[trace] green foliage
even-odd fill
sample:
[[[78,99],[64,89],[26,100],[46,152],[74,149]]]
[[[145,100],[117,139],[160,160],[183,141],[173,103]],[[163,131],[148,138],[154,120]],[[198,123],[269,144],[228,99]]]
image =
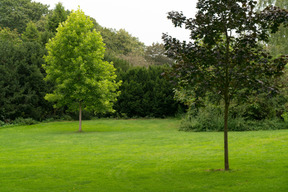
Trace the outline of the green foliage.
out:
[[[22,117],[18,117],[20,118],[16,118],[13,122],[14,125],[31,125],[39,123],[31,118],[25,118],[25,119]]]
[[[283,121],[287,123],[288,121],[288,113],[286,112],[285,112],[280,116],[285,120]]]
[[[48,6],[40,3],[29,0],[1,0],[0,3],[0,27],[7,27],[11,29],[12,30],[17,29],[17,31],[21,33],[25,30],[26,26],[27,23],[31,21],[35,22],[39,20],[42,16],[48,13]]]
[[[47,86],[43,79],[44,77],[41,72],[40,67],[43,62],[44,49],[36,42],[22,42],[19,38],[12,41],[3,39],[0,38],[0,78],[0,120],[14,119],[20,116],[24,118],[32,117],[36,119],[43,119],[48,108],[46,102],[43,97],[47,90]],[[2,30],[0,34],[4,34]]]
[[[270,34],[270,39],[267,45],[268,50],[275,56],[279,55],[280,54],[288,54],[288,42],[287,38],[288,34],[288,29],[283,26],[280,26],[278,33]],[[267,6],[270,5],[274,5],[287,10],[288,8],[288,1],[286,0],[258,0],[258,9],[263,9]]]
[[[45,58],[47,64],[43,65],[47,73],[46,80],[55,83],[55,87],[53,93],[47,94],[45,98],[50,101],[56,102],[55,107],[68,106],[71,111],[77,111],[80,102],[85,110],[99,112],[113,111],[112,106],[119,94],[117,90],[121,82],[116,82],[115,67],[114,69],[113,64],[103,61],[105,50],[101,35],[93,29],[93,22],[79,9],[76,11],[71,13],[66,22],[62,23],[57,30],[56,36],[47,44],[48,55]]]
[[[283,74],[283,70],[288,61],[288,56],[282,56],[273,59],[270,53],[263,49],[262,44],[269,42],[269,32],[274,33],[278,31],[281,24],[286,27],[288,26],[288,11],[277,7],[271,6],[266,8],[260,12],[255,12],[256,1],[250,0],[217,1],[211,0],[199,0],[197,4],[198,12],[194,18],[186,18],[182,12],[177,12],[173,11],[168,13],[168,17],[176,27],[184,27],[190,31],[190,36],[191,42],[180,41],[166,34],[163,35],[164,45],[167,51],[167,55],[177,61],[168,75],[174,79],[180,88],[188,89],[192,90],[195,98],[204,98],[209,94],[215,97],[221,97],[224,102],[224,152],[225,170],[229,170],[228,147],[228,128],[229,106],[237,94],[245,88],[247,96],[256,92],[275,92],[276,88],[272,86],[271,80]]]
[[[155,43],[154,43],[150,46],[146,47],[145,54],[145,59],[150,63],[156,65],[162,65],[166,64],[167,65],[172,65],[174,61],[165,55],[166,52],[163,44]]]
[[[200,108],[197,114],[191,112],[186,114],[186,117],[182,119],[179,131],[180,130],[183,131],[207,132],[212,131],[223,131],[224,124],[223,119],[224,110],[218,106],[212,105],[210,104],[204,108]],[[267,118],[262,120],[248,119],[244,117],[230,115],[228,125],[230,131],[249,131],[268,130],[272,130],[287,129],[288,125],[281,120],[276,118],[272,119]],[[229,114],[233,114],[232,110]]]
[[[174,116],[177,112],[179,103],[174,100],[173,95],[172,85],[165,79],[161,75],[163,72],[165,67],[154,66],[150,66],[149,68],[138,67],[132,68],[126,72],[119,73],[119,79],[123,80],[123,84],[120,88],[121,94],[118,99],[115,105],[115,109],[121,116],[136,117],[159,117]]]
[[[18,32],[16,31],[18,30],[13,30],[13,31],[8,28],[0,28],[0,40],[2,41],[6,41],[12,43],[16,45],[22,43],[21,39],[19,38],[20,36]]]
[[[52,32],[52,33],[56,33],[58,28],[59,24],[65,21],[66,21],[67,17],[69,14],[69,12],[65,10],[64,5],[63,7],[62,3],[57,3],[59,4],[56,4],[55,8],[48,17],[48,30]]]
[[[40,34],[36,26],[33,22],[29,22],[27,25],[26,29],[23,33],[22,35],[22,39],[25,41],[39,41]]]
[[[126,31],[124,29],[116,30],[106,28],[102,28],[101,31],[101,35],[103,36],[103,40],[107,48],[110,52],[115,54],[118,55],[127,55],[131,53],[135,54],[136,55],[141,55],[144,53],[144,49],[145,45],[141,42],[137,39],[139,38],[134,37]]]
[[[145,47],[144,43],[140,42],[138,38],[134,37],[126,31],[123,29],[117,30],[99,27],[97,27],[97,23],[95,28],[99,28],[100,31],[103,38],[103,40],[107,49],[107,55],[112,55],[128,62],[133,66],[148,66],[149,64],[145,59],[144,57]]]
[[[117,74],[119,74],[121,72],[127,72],[131,66],[131,64],[127,61],[118,57],[108,53],[109,54],[105,54],[104,60],[108,62],[112,62],[114,66],[117,70]]]
[[[122,29],[117,31],[100,26],[95,19],[85,16],[86,20],[91,20],[88,31],[99,30],[103,36],[107,51],[105,52],[104,60],[110,63],[102,62],[106,65],[109,66],[111,73],[99,70],[96,72],[88,68],[81,66],[82,71],[76,70],[72,67],[72,64],[79,64],[81,59],[78,55],[82,54],[82,60],[88,63],[92,63],[93,54],[86,54],[94,47],[105,45],[101,43],[90,42],[93,46],[85,46],[91,40],[87,39],[83,42],[84,38],[80,38],[78,43],[74,36],[68,34],[64,44],[71,40],[75,40],[70,45],[70,50],[65,56],[63,46],[56,55],[61,57],[57,62],[61,64],[66,63],[70,63],[57,71],[67,71],[68,76],[62,78],[47,76],[48,82],[42,80],[47,75],[41,64],[46,65],[43,57],[47,51],[44,47],[48,41],[54,37],[56,33],[56,29],[62,22],[62,28],[70,12],[66,10],[61,3],[58,3],[54,9],[48,12],[48,6],[26,0],[11,1],[7,0],[1,2],[1,6],[0,10],[11,10],[15,8],[13,14],[23,15],[21,22],[20,24],[16,19],[11,22],[12,15],[7,14],[7,17],[0,17],[0,26],[4,27],[0,29],[0,38],[1,44],[0,49],[1,55],[0,62],[0,101],[1,105],[0,112],[0,120],[11,121],[18,117],[28,118],[30,117],[37,120],[42,120],[48,118],[60,119],[69,114],[73,119],[77,119],[77,114],[71,113],[67,110],[66,103],[71,104],[69,110],[76,110],[76,106],[71,106],[76,103],[75,98],[65,101],[54,103],[49,103],[43,99],[44,95],[53,91],[62,81],[65,85],[67,89],[61,87],[61,90],[65,92],[65,98],[68,95],[73,95],[71,89],[78,87],[82,87],[83,83],[91,87],[86,87],[86,91],[89,90],[93,91],[94,96],[83,94],[84,89],[77,94],[90,101],[93,100],[94,104],[98,106],[98,112],[105,108],[98,103],[105,103],[105,98],[110,98],[110,110],[115,98],[119,93],[116,90],[114,95],[108,94],[108,89],[118,87],[108,83],[104,86],[96,85],[98,90],[97,92],[92,85],[92,81],[87,81],[87,77],[95,76],[99,79],[99,75],[103,75],[107,77],[111,80],[116,78],[115,73],[122,74],[123,78],[132,65],[139,66],[147,66],[148,64],[144,57],[145,45],[126,31]],[[152,107],[149,107],[149,112],[145,113],[145,116],[159,114],[162,118],[167,111],[162,112],[158,109],[151,113]],[[94,115],[87,106],[83,113],[84,119],[89,119]],[[104,48],[100,48],[94,55],[99,55],[97,62],[103,59]],[[154,97],[155,94],[145,94],[145,105],[150,105],[150,96]],[[161,76],[161,80],[152,79],[152,83],[163,85]],[[62,57],[71,55],[76,56],[67,60],[62,60]],[[82,40],[81,47],[77,50],[73,47]],[[155,61],[149,60],[149,64],[160,64],[160,60]],[[66,77],[71,77],[76,83],[66,81]],[[52,104],[56,104],[59,108],[53,110]],[[82,81],[78,81],[79,77],[73,78],[80,74]],[[172,111],[168,114],[175,114],[174,105]],[[171,88],[168,86],[166,91],[170,93]],[[145,83],[138,83],[138,85],[145,86]],[[163,51],[163,47],[160,46],[158,50]],[[51,94],[50,98],[57,99]],[[12,27],[13,31],[5,27]],[[116,70],[112,69],[112,62]],[[119,109],[123,116],[127,116]],[[152,51],[149,57],[153,58]],[[29,18],[25,16],[29,12]],[[40,7],[47,9],[42,9],[42,15]],[[75,30],[72,26],[70,30]],[[159,71],[156,76],[160,76]],[[20,3],[24,6],[19,7]]]

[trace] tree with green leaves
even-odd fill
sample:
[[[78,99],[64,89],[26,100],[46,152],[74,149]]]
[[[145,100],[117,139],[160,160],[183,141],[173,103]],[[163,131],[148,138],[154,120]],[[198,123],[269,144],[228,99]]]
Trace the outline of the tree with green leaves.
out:
[[[46,47],[48,51],[48,54],[45,58],[47,64],[43,66],[47,73],[46,80],[55,83],[55,87],[53,93],[47,94],[45,98],[50,101],[56,102],[55,107],[68,106],[71,111],[75,111],[79,108],[79,131],[82,131],[82,109],[83,109],[100,113],[102,112],[113,111],[112,107],[119,93],[117,90],[121,83],[116,81],[115,69],[112,63],[103,61],[105,49],[100,33],[93,29],[93,23],[79,8],[77,11],[73,11],[64,23],[59,26],[55,37],[49,41]]]
[[[0,120],[8,121],[13,120],[19,117],[28,118],[32,118],[39,120],[44,119],[47,112],[47,103],[44,99],[47,85],[43,79],[44,77],[40,68],[43,62],[43,57],[45,52],[44,48],[39,43],[35,42],[22,41],[19,34],[14,30],[12,31],[8,29],[0,29],[0,107],[1,105],[0,114]]]
[[[166,52],[163,44],[155,43],[154,42],[151,46],[147,46],[145,50],[145,59],[150,63],[156,65],[162,65],[166,64],[170,65],[173,64],[173,60],[166,56],[165,52]]]
[[[35,22],[39,20],[42,16],[48,13],[48,6],[40,3],[29,0],[0,0],[0,27],[7,27],[13,30],[13,29],[17,29],[17,31],[21,33],[25,30],[26,26],[27,23],[31,21]]]
[[[69,14],[69,12],[65,10],[64,5],[63,7],[62,3],[57,3],[55,9],[50,13],[52,14],[48,15],[48,30],[54,33],[58,32],[57,31],[56,29],[57,29],[60,23],[64,22],[67,18]]]
[[[188,43],[185,41],[182,42],[166,34],[162,34],[168,56],[177,61],[172,70],[166,74],[174,78],[180,88],[191,89],[195,98],[204,98],[209,93],[224,100],[224,160],[225,170],[229,170],[228,145],[228,113],[230,104],[234,97],[240,91],[246,90],[246,96],[255,91],[276,92],[275,88],[271,87],[271,78],[277,77],[283,73],[283,69],[287,61],[287,57],[283,57],[274,58],[263,48],[261,42],[268,42],[270,30],[273,33],[277,32],[282,22],[284,26],[288,26],[288,12],[277,7],[271,6],[260,12],[255,11],[256,2],[252,0],[199,0],[197,4],[198,12],[195,17],[190,19],[185,17],[182,12],[172,12],[168,13],[168,19],[172,20],[175,27],[184,27],[192,32],[190,36],[192,41]]]

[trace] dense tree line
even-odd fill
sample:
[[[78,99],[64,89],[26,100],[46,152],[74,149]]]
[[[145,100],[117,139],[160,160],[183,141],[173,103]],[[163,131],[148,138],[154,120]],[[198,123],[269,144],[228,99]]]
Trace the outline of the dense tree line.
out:
[[[27,118],[29,117],[39,120],[52,117],[59,118],[68,114],[74,118],[78,118],[75,114],[67,112],[67,106],[55,110],[52,104],[44,99],[45,94],[53,89],[54,85],[43,80],[46,75],[41,65],[45,64],[43,56],[47,54],[45,46],[48,41],[55,36],[57,27],[66,20],[70,13],[60,2],[51,10],[48,6],[28,0],[1,0],[0,15],[0,107],[0,121],[7,121],[13,120],[19,117]],[[158,43],[146,46],[136,38],[123,29],[117,30],[101,26],[94,18],[90,18],[96,30],[100,32],[106,45],[105,60],[114,64],[118,78],[124,82],[120,88],[121,94],[114,106],[116,110],[114,116],[127,117],[158,117],[173,116],[184,107],[178,103],[185,103],[189,108],[189,116],[198,117],[200,113],[212,113],[216,111],[209,109],[220,101],[215,97],[210,97],[199,99],[182,90],[173,90],[173,85],[160,75],[175,61],[167,57],[163,44]],[[240,91],[231,105],[230,114],[234,117],[240,117],[246,120],[261,120],[277,118],[282,119],[288,111],[287,92],[287,71],[283,76],[273,82],[280,87],[276,95],[253,93],[251,97],[245,97],[245,90]],[[287,43],[281,43],[287,40],[287,28],[280,27],[279,33],[271,34],[269,43],[263,45],[274,55],[287,54]],[[287,8],[287,1],[275,0],[259,0],[258,10],[269,4],[274,4]],[[84,118],[89,118],[95,114],[84,112]],[[174,92],[179,101],[174,100]]]
[[[45,101],[43,97],[48,88],[43,80],[44,76],[41,66],[43,63],[43,57],[45,53],[43,46],[36,42],[30,41],[25,41],[21,40],[19,34],[15,31],[11,31],[5,28],[0,31],[0,51],[1,55],[0,60],[0,104],[1,108],[0,113],[0,119],[3,120],[14,119],[18,117],[32,117],[39,120],[45,118],[45,113],[50,110],[49,104]]]
[[[58,27],[60,23],[65,21],[71,12],[65,9],[59,2],[53,10],[49,10],[48,6],[28,0],[1,0],[0,15],[0,115],[0,121],[10,122],[18,118],[32,118],[38,120],[43,120],[47,118],[60,118],[69,115],[77,119],[77,116],[67,111],[67,105],[57,109],[53,109],[53,103],[47,102],[44,98],[45,95],[53,90],[55,85],[53,83],[44,81],[46,74],[42,66],[46,63],[43,58],[47,53],[45,46],[48,41],[55,36]],[[135,116],[140,117],[152,116],[155,117],[174,116],[177,111],[178,103],[173,98],[172,86],[168,82],[164,80],[161,74],[164,70],[164,65],[173,62],[165,56],[164,49],[161,44],[154,44],[151,46],[146,46],[136,38],[123,29],[118,30],[106,28],[99,25],[94,18],[90,18],[94,24],[94,28],[101,33],[103,40],[106,45],[105,60],[113,63],[117,70],[118,80],[123,80],[123,85],[119,88],[122,93],[115,105],[117,111],[114,115],[129,117]],[[84,118],[88,118],[94,115],[84,111]],[[147,67],[151,65],[157,65],[160,67]]]

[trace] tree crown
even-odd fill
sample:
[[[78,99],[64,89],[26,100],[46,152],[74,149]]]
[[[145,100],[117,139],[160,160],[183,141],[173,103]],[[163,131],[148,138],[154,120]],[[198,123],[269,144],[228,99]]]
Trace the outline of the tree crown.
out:
[[[56,84],[54,92],[46,96],[46,99],[53,101],[57,101],[58,106],[67,105],[74,111],[78,107],[75,103],[81,102],[83,107],[87,110],[92,110],[100,112],[105,111],[111,111],[113,102],[116,100],[116,96],[120,93],[115,90],[119,87],[120,82],[116,83],[115,80],[116,79],[115,70],[112,63],[105,62],[103,59],[105,50],[103,41],[100,33],[93,29],[94,26],[91,20],[85,15],[83,11],[79,9],[71,13],[67,20],[59,25],[56,36],[48,42],[47,46],[48,54],[45,58],[47,63],[44,67],[47,73],[46,80],[52,81]]]

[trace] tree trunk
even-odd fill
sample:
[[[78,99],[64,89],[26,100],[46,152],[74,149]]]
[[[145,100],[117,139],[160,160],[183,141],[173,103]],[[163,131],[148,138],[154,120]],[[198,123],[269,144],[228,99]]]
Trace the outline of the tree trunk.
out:
[[[224,118],[224,151],[225,167],[225,171],[228,171],[229,169],[229,165],[228,148],[228,114],[229,106],[229,102],[225,101],[225,105]]]
[[[81,102],[79,102],[79,132],[82,132],[82,115]]]
[[[225,106],[224,115],[224,157],[225,167],[225,171],[228,171],[229,169],[229,164],[228,147],[228,116],[230,100],[229,91],[229,58],[230,52],[229,54],[230,42],[230,36],[229,38],[227,27],[226,29],[226,61],[225,74],[225,78],[224,97]]]

